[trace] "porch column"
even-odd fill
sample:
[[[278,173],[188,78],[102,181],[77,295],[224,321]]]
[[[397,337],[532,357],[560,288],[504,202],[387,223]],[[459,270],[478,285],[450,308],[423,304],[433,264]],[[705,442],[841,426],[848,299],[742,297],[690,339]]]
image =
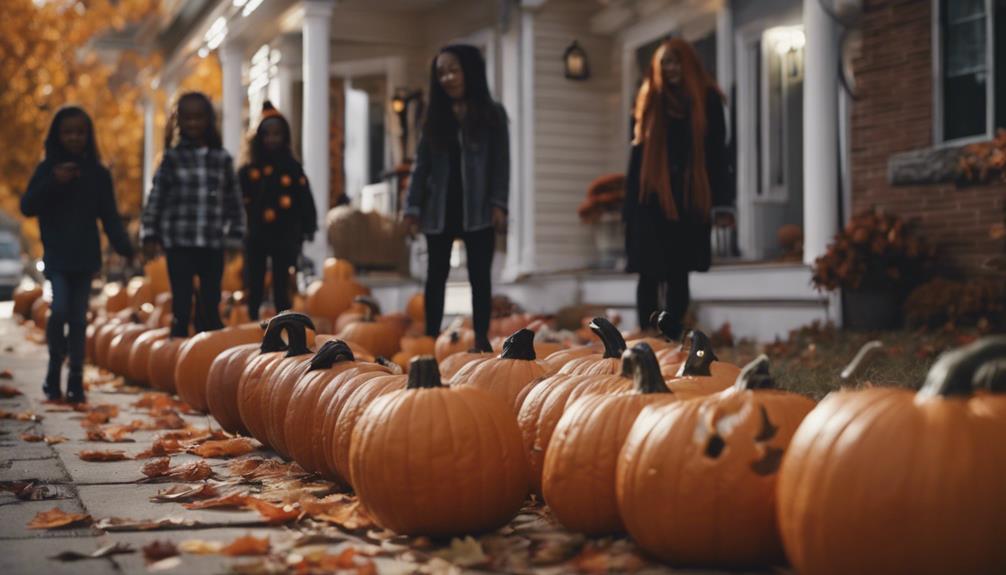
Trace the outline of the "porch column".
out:
[[[277,75],[275,79],[278,95],[273,103],[289,120],[293,113],[293,86],[297,73],[297,69],[302,66],[301,49],[302,39],[292,33],[282,36],[276,46],[280,53],[280,60],[278,64]]]
[[[240,162],[239,154],[241,150],[242,124],[241,120],[245,95],[242,86],[241,70],[243,55],[243,48],[239,43],[232,41],[226,41],[220,48],[219,55],[222,71],[222,111],[221,134],[224,147],[234,160],[235,164]]]
[[[725,1],[720,7],[716,16],[716,53],[717,83],[727,96],[727,107],[734,106],[732,90],[734,83],[734,37],[732,9],[730,3]],[[732,140],[734,127],[730,124],[730,114],[726,113],[726,118],[728,130],[728,140]]]
[[[313,241],[305,246],[305,255],[313,260],[318,274],[328,251],[327,234],[323,223],[330,207],[329,190],[330,133],[329,106],[329,48],[330,22],[334,3],[329,0],[304,0],[303,35],[303,84],[302,155],[306,174],[309,179],[319,219],[319,232]]]
[[[145,204],[146,199],[149,194],[151,189],[154,169],[155,111],[155,104],[153,94],[150,94],[144,101],[144,123],[143,172],[141,195],[142,200],[141,205]]]
[[[804,148],[803,154],[804,190],[804,263],[809,264],[825,252],[837,229],[839,193],[838,178],[839,145],[838,122],[838,92],[837,69],[839,60],[837,27],[822,8],[818,0],[803,0],[803,15],[806,40],[804,58],[803,132]]]

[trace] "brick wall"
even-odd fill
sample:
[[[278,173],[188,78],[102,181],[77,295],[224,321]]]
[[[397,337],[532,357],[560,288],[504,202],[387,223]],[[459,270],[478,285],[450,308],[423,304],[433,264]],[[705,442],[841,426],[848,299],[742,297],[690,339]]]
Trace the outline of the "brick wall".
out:
[[[981,264],[1006,249],[1003,241],[989,238],[989,227],[1006,219],[1006,186],[958,187],[952,184],[909,186],[892,186],[888,180],[888,158],[896,153],[927,148],[933,145],[932,6],[932,0],[864,0],[862,52],[854,63],[857,84],[862,95],[853,108],[851,130],[852,205],[856,212],[875,207],[920,221],[920,231],[937,246],[948,271],[974,275],[988,274]]]

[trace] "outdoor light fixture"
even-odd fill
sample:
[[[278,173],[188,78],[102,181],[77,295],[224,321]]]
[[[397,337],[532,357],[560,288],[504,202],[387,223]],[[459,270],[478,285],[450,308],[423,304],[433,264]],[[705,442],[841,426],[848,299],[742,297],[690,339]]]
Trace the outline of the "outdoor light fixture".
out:
[[[575,39],[566,50],[563,57],[565,74],[566,78],[573,80],[587,80],[590,76],[590,72],[588,59],[586,53]]]
[[[417,117],[422,115],[422,91],[418,90],[410,90],[407,88],[397,88],[391,102],[392,111],[398,116],[401,133],[401,142],[403,158],[406,157],[409,133],[408,118],[408,108],[414,101],[418,107]]]

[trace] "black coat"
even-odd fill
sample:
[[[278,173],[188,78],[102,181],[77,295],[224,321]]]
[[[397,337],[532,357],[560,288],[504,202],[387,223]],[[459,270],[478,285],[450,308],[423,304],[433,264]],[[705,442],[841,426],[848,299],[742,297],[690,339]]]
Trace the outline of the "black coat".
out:
[[[266,241],[281,242],[290,246],[300,246],[303,241],[314,236],[318,229],[316,209],[308,181],[300,164],[293,157],[282,160],[263,162],[259,165],[245,165],[239,171],[238,176],[246,213],[248,241],[254,243]]]
[[[111,175],[104,166],[91,162],[80,162],[81,172],[78,178],[66,184],[56,183],[52,168],[58,163],[47,159],[37,167],[21,200],[21,211],[26,217],[38,216],[43,247],[46,272],[83,272],[94,273],[100,270],[102,263],[100,243],[96,220],[101,219],[103,228],[114,249],[123,256],[132,257],[133,249],[118,214]]]
[[[623,211],[626,237],[627,271],[661,279],[686,271],[707,271],[711,265],[710,224],[681,209],[678,221],[668,220],[655,197],[651,196],[641,204],[639,198],[643,144],[632,146],[630,161],[626,179],[626,193]],[[732,206],[733,200],[730,183],[728,155],[725,141],[726,131],[722,101],[717,91],[711,90],[707,93],[705,150],[706,166],[713,206]],[[677,205],[682,207],[686,181],[684,175],[691,162],[691,124],[690,117],[669,120],[667,138],[672,192]]]

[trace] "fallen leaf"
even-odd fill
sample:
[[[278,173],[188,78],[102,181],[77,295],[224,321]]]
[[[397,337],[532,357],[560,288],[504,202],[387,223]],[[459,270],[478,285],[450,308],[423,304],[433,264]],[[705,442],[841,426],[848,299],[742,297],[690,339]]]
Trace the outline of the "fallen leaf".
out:
[[[137,459],[144,459],[152,457],[161,457],[175,454],[183,452],[185,448],[177,439],[165,438],[162,437],[155,440],[149,449],[143,451],[136,456]]]
[[[173,556],[147,565],[147,572],[155,572],[166,571],[174,569],[181,565],[181,557],[177,556]]]
[[[231,556],[253,556],[268,555],[271,546],[269,538],[265,537],[260,539],[250,535],[245,535],[236,539],[231,543],[219,550],[221,554]]]
[[[28,442],[42,442],[45,438],[44,436],[28,432],[25,432],[20,435],[21,440]]]
[[[0,398],[7,399],[15,397],[23,394],[21,391],[11,386],[4,384],[6,385],[0,385]]]
[[[196,485],[176,485],[165,490],[161,490],[154,496],[149,499],[153,502],[177,502],[195,499],[208,499],[218,496],[218,490],[212,485],[204,483]]]
[[[122,554],[130,554],[136,551],[127,544],[116,542],[104,546],[91,553],[87,554],[74,551],[65,551],[48,558],[66,562],[81,560],[96,559]]]
[[[329,554],[324,547],[311,551],[299,553],[301,560],[290,567],[297,573],[323,573],[352,571],[359,575],[377,573],[372,560],[366,558],[355,547],[347,547],[337,554]],[[363,558],[363,563],[358,562],[356,558]]]
[[[250,458],[233,462],[229,467],[233,474],[239,475],[245,479],[262,481],[274,479],[305,477],[309,474],[296,463],[288,463],[275,459],[268,459]]]
[[[30,421],[35,422],[42,421],[43,417],[32,412],[9,412],[4,410],[0,410],[0,419],[9,419],[21,421]]]
[[[233,457],[247,454],[255,449],[253,442],[249,438],[240,437],[216,441],[208,441],[188,451],[205,458],[218,458]]]
[[[163,457],[146,463],[140,471],[146,476],[151,478],[164,476],[170,467],[170,458],[166,457]]]
[[[452,539],[449,548],[434,553],[434,555],[461,567],[471,567],[487,565],[490,559],[483,551],[482,546],[477,540],[470,536],[467,536],[462,539],[458,538]]]
[[[249,497],[247,493],[241,492],[195,502],[183,504],[183,507],[190,510],[235,507],[239,508],[245,506]]]
[[[600,574],[616,572],[622,573],[638,571],[647,565],[638,554],[631,552],[615,552],[611,549],[600,549],[590,544],[577,556],[570,561],[576,572],[585,573],[596,573]]]
[[[246,506],[259,512],[262,517],[269,523],[285,523],[299,518],[302,513],[298,506],[294,505],[277,506],[262,500],[255,497],[250,496],[246,498]]]
[[[68,441],[68,438],[60,435],[61,436],[44,436],[44,441],[49,445],[53,445]]]
[[[9,369],[5,369],[2,371],[0,371],[0,379],[7,380],[13,380],[13,373]],[[20,395],[21,393],[15,390],[17,392],[13,395]],[[6,389],[11,389],[6,386],[2,386]],[[13,397],[11,396],[4,396],[7,397]]]
[[[135,442],[135,440],[126,436],[136,429],[130,424],[126,425],[112,425],[102,428],[98,427],[87,430],[86,437],[87,441],[114,443]]]
[[[148,426],[147,429],[159,429],[174,430],[186,428],[187,424],[178,412],[174,410],[167,410],[167,411],[154,417],[153,424]]]
[[[65,527],[76,524],[86,522],[91,520],[90,515],[83,514],[69,513],[63,511],[57,507],[48,511],[40,512],[26,525],[30,529],[51,529]]]
[[[11,493],[18,499],[24,501],[34,501],[57,498],[62,495],[58,488],[50,486],[37,484],[32,481],[17,481],[13,482],[0,483],[0,491],[6,491]]]
[[[127,460],[131,458],[123,451],[113,450],[85,450],[78,453],[78,455],[82,460],[92,462],[111,462]]]
[[[178,549],[184,553],[200,555],[217,554],[224,547],[223,542],[199,540],[185,540],[179,544]]]
[[[174,543],[169,540],[155,540],[143,547],[142,550],[145,560],[148,564],[172,557],[176,556],[180,553]]]
[[[377,525],[369,512],[357,498],[339,494],[319,500],[309,497],[301,498],[301,507],[305,513],[316,519],[337,525],[348,530],[368,529]]]
[[[213,471],[208,464],[202,461],[198,461],[174,468],[167,473],[166,477],[183,481],[199,481],[207,479],[213,476]]]
[[[196,527],[202,525],[198,522],[190,519],[186,519],[179,517],[169,517],[153,520],[137,520],[126,518],[112,517],[99,520],[95,525],[98,529],[109,531],[134,531],[155,530],[165,528]]]
[[[53,401],[47,400],[43,402],[46,406],[44,410],[45,412],[56,413],[61,413],[70,412],[74,411],[73,407],[64,403],[60,401]]]

